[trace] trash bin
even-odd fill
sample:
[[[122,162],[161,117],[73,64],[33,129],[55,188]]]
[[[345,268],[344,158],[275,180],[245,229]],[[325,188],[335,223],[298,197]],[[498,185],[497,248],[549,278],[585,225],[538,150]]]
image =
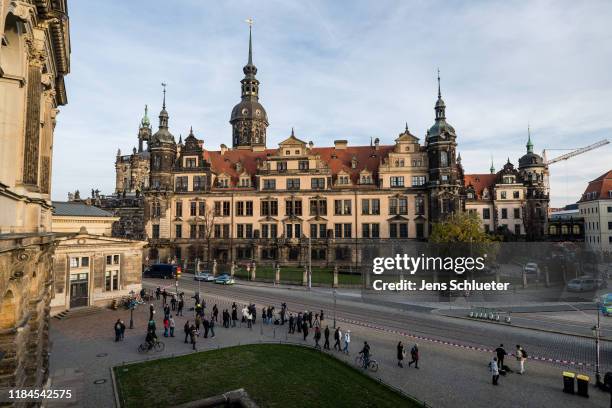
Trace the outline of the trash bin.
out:
[[[575,373],[569,372],[563,372],[563,392],[573,394],[575,393]]]
[[[588,392],[590,377],[586,375],[578,375],[576,376],[577,384],[577,394],[584,397],[589,397]]]

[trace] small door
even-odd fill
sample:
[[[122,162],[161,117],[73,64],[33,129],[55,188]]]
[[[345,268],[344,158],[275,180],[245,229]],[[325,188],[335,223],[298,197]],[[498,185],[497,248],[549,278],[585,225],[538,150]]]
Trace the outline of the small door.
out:
[[[71,274],[70,279],[70,308],[79,307],[88,305],[88,274],[84,273],[79,274]]]

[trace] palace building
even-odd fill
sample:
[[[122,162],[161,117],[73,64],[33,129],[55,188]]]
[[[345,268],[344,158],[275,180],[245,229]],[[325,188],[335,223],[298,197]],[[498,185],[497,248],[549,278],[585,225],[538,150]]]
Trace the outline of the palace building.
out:
[[[177,141],[170,131],[165,89],[158,130],[153,133],[146,108],[138,133],[139,147],[129,156],[117,155],[116,195],[143,195],[145,231],[149,241],[148,260],[176,260],[182,262],[216,259],[220,263],[245,260],[302,264],[311,259],[314,264],[359,264],[365,250],[364,244],[397,239],[426,240],[434,223],[457,211],[472,210],[489,213],[490,222],[484,224],[491,232],[504,224],[517,235],[536,237],[543,234],[548,198],[545,188],[546,167],[541,157],[534,154],[530,140],[527,154],[520,159],[518,170],[509,164],[498,174],[465,175],[457,149],[457,133],[446,119],[446,105],[442,97],[439,75],[433,123],[422,140],[410,132],[407,126],[388,144],[382,144],[378,138],[366,146],[353,146],[346,140],[335,140],[333,146],[320,147],[301,139],[293,130],[277,147],[267,147],[268,114],[260,101],[260,84],[256,77],[257,69],[253,62],[252,41],[249,35],[248,61],[243,70],[241,100],[230,112],[232,148],[221,143],[220,149],[213,149],[191,129],[186,139]],[[538,217],[539,211],[543,211],[544,222]]]

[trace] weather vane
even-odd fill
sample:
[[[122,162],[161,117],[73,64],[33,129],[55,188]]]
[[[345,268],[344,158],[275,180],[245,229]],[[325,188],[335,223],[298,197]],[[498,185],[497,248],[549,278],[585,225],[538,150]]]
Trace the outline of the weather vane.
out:
[[[254,22],[254,19],[251,17],[247,18],[249,19],[244,20],[249,26],[251,28]]]

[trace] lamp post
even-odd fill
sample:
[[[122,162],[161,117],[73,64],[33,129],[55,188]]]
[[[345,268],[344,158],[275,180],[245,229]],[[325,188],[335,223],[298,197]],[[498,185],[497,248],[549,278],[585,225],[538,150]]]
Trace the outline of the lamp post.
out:
[[[596,352],[596,365],[595,369],[596,385],[599,386],[601,385],[600,364],[600,311],[601,307],[599,301],[597,304],[597,322],[596,326],[593,326],[592,329],[595,340]]]
[[[333,320],[333,324],[334,330],[336,327],[336,297],[337,291],[334,287],[333,291],[334,309]]]
[[[132,297],[132,299],[130,301],[130,321],[129,328],[132,329],[134,328],[133,317],[133,311],[136,305],[136,303],[134,297],[135,292],[132,290],[131,289],[130,294]]]
[[[312,286],[312,261],[311,242],[311,238],[309,235],[308,242],[308,252],[309,258],[308,277],[308,289],[310,290]]]

